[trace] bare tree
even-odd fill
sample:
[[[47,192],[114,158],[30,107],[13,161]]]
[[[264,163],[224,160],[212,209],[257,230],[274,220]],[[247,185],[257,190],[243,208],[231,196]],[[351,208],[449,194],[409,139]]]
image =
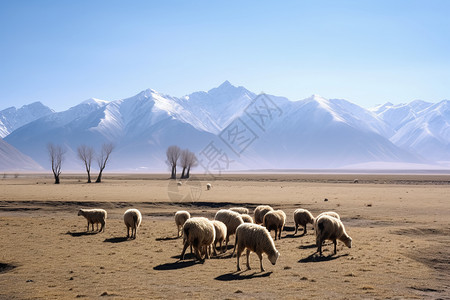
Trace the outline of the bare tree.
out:
[[[60,177],[62,164],[65,152],[65,150],[62,146],[49,143],[47,147],[49,155],[50,161],[51,159],[52,170],[54,177],[55,181],[55,185],[60,183]]]
[[[181,153],[180,159],[180,163],[183,169],[182,168],[182,173],[181,177],[182,179],[187,178],[189,178],[190,174],[190,169],[198,165],[197,159],[194,153],[188,150],[189,149],[183,149]]]
[[[91,173],[90,175],[91,168],[91,164],[94,157],[94,149],[85,145],[82,145],[77,148],[78,153],[78,157],[84,164],[87,173],[88,179],[87,183],[91,183]]]
[[[181,150],[178,146],[172,145],[174,146],[169,146],[166,152],[167,159],[167,163],[171,168],[171,179],[176,179],[176,169],[178,160],[181,154]]]
[[[104,145],[103,143],[100,153],[97,157],[97,161],[99,169],[99,173],[97,179],[96,178],[96,183],[100,183],[102,178],[102,173],[105,168],[111,153],[114,149],[114,145],[111,143],[105,143]]]
[[[195,153],[189,151],[187,167],[187,173],[185,175],[186,178],[189,178],[190,176],[190,172],[191,168],[198,166],[198,160],[195,154]]]

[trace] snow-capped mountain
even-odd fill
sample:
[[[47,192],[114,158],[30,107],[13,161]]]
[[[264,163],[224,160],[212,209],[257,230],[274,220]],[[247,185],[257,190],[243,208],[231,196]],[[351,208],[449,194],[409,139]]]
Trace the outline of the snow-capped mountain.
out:
[[[52,114],[54,111],[44,105],[40,102],[35,102],[29,105],[25,105],[18,109],[14,107],[11,107],[0,111],[0,138],[3,138],[18,128],[22,126],[40,118],[44,116]]]
[[[0,137],[0,171],[42,171],[45,170],[31,158],[23,154],[15,148],[4,141]]]
[[[128,98],[112,101],[105,101],[92,98],[62,112],[53,112],[16,129],[5,137],[6,141],[44,166],[49,165],[46,147],[49,142],[66,146],[65,168],[71,170],[81,169],[81,164],[76,157],[77,147],[85,143],[99,150],[103,142],[111,142],[115,144],[110,166],[112,170],[130,171],[137,170],[165,170],[165,152],[168,146],[177,145],[195,152],[204,166],[211,164],[206,150],[215,150],[216,157],[227,166],[221,170],[254,169],[269,169],[334,168],[378,162],[387,164],[432,162],[437,153],[419,150],[429,146],[435,148],[439,140],[439,159],[445,160],[445,141],[449,134],[445,126],[448,116],[445,105],[438,106],[422,101],[415,101],[407,105],[394,105],[390,103],[368,110],[342,99],[326,99],[316,95],[303,100],[291,101],[285,98],[269,95],[257,95],[242,87],[237,87],[226,81],[221,85],[206,92],[196,92],[180,98],[170,96],[148,89]],[[426,131],[418,131],[425,123],[435,139],[421,139]],[[407,139],[414,130],[418,133],[413,140]]]

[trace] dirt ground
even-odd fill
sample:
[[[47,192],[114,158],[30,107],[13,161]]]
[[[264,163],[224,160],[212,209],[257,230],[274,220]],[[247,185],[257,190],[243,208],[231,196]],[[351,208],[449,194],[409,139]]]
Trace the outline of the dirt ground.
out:
[[[49,175],[35,175],[11,174],[0,179],[0,299],[69,299],[73,298],[100,299],[216,298],[221,299],[374,299],[450,299],[450,175],[375,175],[329,174],[255,174],[223,175],[212,180],[204,178],[193,178],[180,186],[165,175],[106,175],[102,184],[86,184],[82,174],[62,176],[60,185],[54,185]],[[264,272],[260,272],[258,259],[254,252],[250,254],[251,271],[245,268],[245,253],[240,265],[244,271],[236,272],[236,257],[231,258],[231,245],[225,254],[199,263],[189,254],[181,261],[182,240],[176,237],[177,231],[173,216],[176,211],[181,209],[190,211],[193,216],[205,216],[212,219],[217,209],[243,205],[252,211],[258,204],[268,204],[287,213],[287,223],[281,239],[274,242],[281,255],[275,267],[263,256]],[[301,231],[294,236],[293,210],[304,207],[315,215],[324,211],[335,211],[339,213],[348,233],[353,239],[353,247],[349,249],[339,242],[336,256],[332,244],[326,244],[322,258],[316,252],[314,232],[310,224],[306,236]],[[109,212],[105,233],[86,233],[86,220],[77,214],[79,208],[104,208]],[[139,209],[144,216],[135,240],[127,240],[123,214],[130,206]],[[206,182],[212,182],[212,190],[206,191]]]

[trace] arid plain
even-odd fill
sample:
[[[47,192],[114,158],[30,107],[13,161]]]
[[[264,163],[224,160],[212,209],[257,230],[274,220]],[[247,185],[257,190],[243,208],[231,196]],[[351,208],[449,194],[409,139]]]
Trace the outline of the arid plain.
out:
[[[45,175],[9,174],[0,180],[0,299],[67,299],[78,298],[137,299],[180,298],[258,299],[450,299],[450,175],[314,174],[246,174],[217,176],[213,181],[201,177],[193,178],[179,186],[164,175],[105,175],[103,184],[86,184],[84,174],[62,175],[60,185],[54,185],[51,176]],[[240,261],[244,271],[236,273],[236,257],[231,258],[231,246],[224,255],[198,263],[189,255],[181,262],[182,240],[178,238],[173,216],[178,209],[188,210],[194,216],[205,216],[212,219],[217,209],[243,205],[252,211],[258,204],[268,204],[287,213],[287,223],[281,239],[274,242],[281,255],[274,267],[264,255],[263,262],[266,272],[259,272],[259,261],[254,253],[250,254],[251,271],[245,269],[245,257]],[[294,237],[293,211],[297,208],[306,208],[315,215],[324,211],[335,211],[340,214],[348,234],[354,239],[351,250],[339,242],[337,255],[333,255],[331,243],[325,246],[323,258],[316,253],[314,230],[310,224],[306,236],[301,231]],[[108,215],[105,233],[86,234],[86,220],[77,214],[79,208],[106,208]],[[127,240],[123,216],[124,210],[133,207],[139,209],[144,217],[135,240]],[[206,191],[206,182],[212,182],[212,190]]]

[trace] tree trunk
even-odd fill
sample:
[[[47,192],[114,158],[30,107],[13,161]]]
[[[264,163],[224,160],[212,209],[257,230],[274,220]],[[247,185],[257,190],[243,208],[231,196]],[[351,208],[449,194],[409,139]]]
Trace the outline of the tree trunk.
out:
[[[176,166],[172,166],[171,179],[176,179]]]
[[[54,174],[55,182],[55,184],[60,184],[60,180],[59,176],[60,175]]]
[[[189,178],[190,176],[190,167],[187,168],[186,178]]]
[[[97,178],[95,182],[97,183],[101,183],[102,177],[102,171],[104,170],[100,170],[100,171]]]
[[[182,174],[181,175],[181,179],[187,178],[185,176],[186,167],[183,167]]]
[[[91,177],[90,172],[86,173],[88,174],[88,179],[87,183],[91,183]]]

